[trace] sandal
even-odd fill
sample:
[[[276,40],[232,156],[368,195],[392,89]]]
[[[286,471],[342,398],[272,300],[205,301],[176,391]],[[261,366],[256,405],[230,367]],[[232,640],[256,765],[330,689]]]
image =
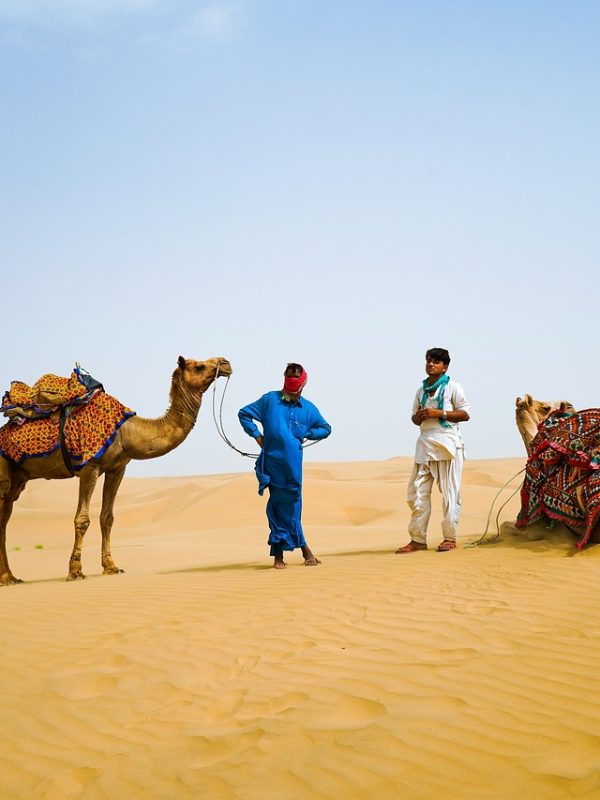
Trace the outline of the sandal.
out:
[[[437,552],[447,552],[456,549],[456,542],[449,540],[445,539],[437,546]]]
[[[415,552],[425,550],[427,550],[427,544],[418,542],[411,540],[408,544],[399,548],[395,552],[395,554],[402,554]]]

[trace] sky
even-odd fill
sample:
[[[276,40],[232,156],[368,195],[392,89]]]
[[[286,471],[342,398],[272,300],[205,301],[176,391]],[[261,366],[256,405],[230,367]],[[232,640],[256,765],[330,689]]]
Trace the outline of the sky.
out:
[[[237,409],[280,385],[287,361],[304,363],[310,378],[305,392],[334,428],[331,437],[306,452],[306,461],[378,460],[413,454],[417,430],[409,421],[413,397],[424,374],[425,349],[439,345],[451,351],[450,376],[462,383],[471,406],[471,421],[462,426],[468,458],[520,457],[524,449],[514,423],[515,397],[528,393],[545,400],[567,399],[580,409],[600,405],[598,314],[599,269],[600,7],[596,2],[324,0],[0,0],[0,262],[3,273],[1,391],[14,379],[32,383],[43,373],[69,374],[78,361],[113,394],[143,417],[161,416],[168,404],[170,379],[179,355],[199,360],[224,355],[235,369],[223,401],[223,425],[230,440],[243,451],[252,447],[237,421]],[[228,448],[218,436],[211,413],[227,382],[221,378],[205,397],[196,427],[181,446],[160,460],[130,463],[129,476],[182,475],[248,471],[254,464]]]

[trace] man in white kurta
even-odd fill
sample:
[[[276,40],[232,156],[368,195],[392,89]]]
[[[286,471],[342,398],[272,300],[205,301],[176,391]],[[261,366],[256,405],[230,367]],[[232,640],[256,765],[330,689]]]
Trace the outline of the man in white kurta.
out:
[[[443,514],[442,523],[443,542],[436,548],[442,553],[456,548],[458,522],[461,510],[460,488],[464,456],[464,446],[459,427],[460,422],[470,420],[470,409],[461,385],[446,375],[450,360],[449,352],[442,348],[431,348],[426,355],[426,369],[427,377],[417,392],[414,400],[411,419],[421,430],[417,441],[414,466],[408,485],[407,500],[411,510],[411,517],[408,528],[411,539],[408,544],[398,549],[396,553],[408,553],[427,549],[427,531],[431,510],[431,492],[435,480],[441,493]]]

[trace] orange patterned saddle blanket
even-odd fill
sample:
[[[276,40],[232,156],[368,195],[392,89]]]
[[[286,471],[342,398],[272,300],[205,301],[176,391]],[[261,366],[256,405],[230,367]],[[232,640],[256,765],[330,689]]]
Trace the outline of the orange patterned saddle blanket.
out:
[[[8,391],[4,394],[0,408],[0,412],[9,418],[20,417],[27,419],[33,419],[48,416],[63,406],[87,403],[95,391],[103,389],[102,385],[77,365],[69,378],[51,374],[44,375],[31,386],[20,381],[13,381]]]
[[[90,461],[101,456],[113,442],[119,428],[135,412],[124,406],[115,398],[105,393],[101,384],[76,369],[68,379],[52,375],[44,375],[31,387],[19,382],[13,382],[9,391],[5,393],[0,411],[10,418],[8,422],[0,428],[0,455],[18,464],[29,458],[48,456],[61,447],[70,468],[77,472]]]

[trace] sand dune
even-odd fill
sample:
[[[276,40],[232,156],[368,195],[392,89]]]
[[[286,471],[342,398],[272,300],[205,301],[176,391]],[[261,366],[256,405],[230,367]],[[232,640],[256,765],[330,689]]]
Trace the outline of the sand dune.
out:
[[[430,552],[396,557],[392,550],[407,540],[404,496],[411,459],[399,458],[384,462],[306,465],[304,526],[313,549],[324,559],[321,568],[304,568],[298,552],[283,573],[269,568],[263,505],[252,474],[125,480],[117,504],[112,552],[124,575],[101,577],[96,500],[82,558],[87,581],[66,584],[77,482],[31,482],[14,511],[8,545],[12,569],[27,583],[2,589],[3,641],[0,798],[37,800],[96,800],[122,798],[239,800],[347,798],[421,800],[600,798],[600,698],[594,686],[600,657],[599,584],[600,548],[593,546],[573,556],[573,538],[559,528],[537,541],[507,534],[499,543],[468,547],[481,537],[494,494],[523,465],[520,459],[468,462],[465,469],[461,550],[439,555],[439,501],[432,519]],[[500,518],[513,519],[519,504],[515,496]]]

